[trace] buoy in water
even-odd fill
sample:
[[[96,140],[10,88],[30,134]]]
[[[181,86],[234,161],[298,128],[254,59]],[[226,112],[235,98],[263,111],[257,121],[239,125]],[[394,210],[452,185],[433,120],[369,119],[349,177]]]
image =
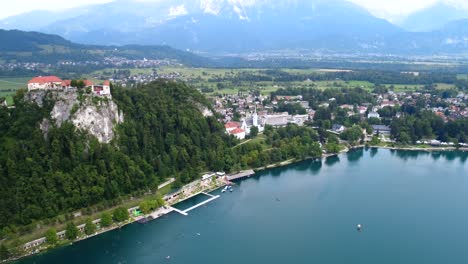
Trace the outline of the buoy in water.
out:
[[[357,226],[357,231],[361,232],[362,230],[362,226],[363,225],[359,224]]]

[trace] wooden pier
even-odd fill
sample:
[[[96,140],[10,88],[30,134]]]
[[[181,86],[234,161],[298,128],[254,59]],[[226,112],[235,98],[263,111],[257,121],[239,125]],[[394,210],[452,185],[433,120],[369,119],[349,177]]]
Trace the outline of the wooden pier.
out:
[[[247,170],[236,174],[232,174],[227,176],[227,179],[230,181],[237,180],[250,177],[251,176],[255,174],[256,173],[252,170]]]

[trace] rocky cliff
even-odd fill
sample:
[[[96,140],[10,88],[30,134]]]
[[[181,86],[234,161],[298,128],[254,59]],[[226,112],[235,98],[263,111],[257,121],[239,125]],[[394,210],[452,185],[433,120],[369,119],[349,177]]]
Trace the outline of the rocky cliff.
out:
[[[102,97],[89,94],[80,93],[75,90],[68,90],[66,91],[34,91],[26,94],[26,99],[37,104],[42,107],[46,104],[45,100],[53,105],[50,115],[50,119],[44,119],[40,126],[46,137],[49,127],[53,125],[59,127],[65,122],[69,122],[75,125],[76,128],[87,132],[97,138],[100,143],[110,143],[115,137],[115,126],[123,122],[124,118],[123,113],[118,108],[115,102],[109,97]]]

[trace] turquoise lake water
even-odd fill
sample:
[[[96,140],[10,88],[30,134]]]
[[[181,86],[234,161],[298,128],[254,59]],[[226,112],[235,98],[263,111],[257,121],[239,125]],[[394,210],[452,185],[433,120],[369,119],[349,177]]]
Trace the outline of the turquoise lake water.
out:
[[[25,259],[19,263],[114,263],[249,264],[257,263],[280,264],[312,264],[348,264],[445,263],[468,263],[468,153],[455,152],[433,153],[365,149],[359,149],[346,154],[318,161],[307,161],[286,167],[258,173],[255,177],[238,182],[232,193],[213,192],[222,195],[219,199],[191,211],[187,217],[174,213],[146,224],[133,224],[118,230],[41,255]],[[363,232],[357,232],[356,224],[363,224]],[[188,201],[186,207],[190,207],[192,202]]]

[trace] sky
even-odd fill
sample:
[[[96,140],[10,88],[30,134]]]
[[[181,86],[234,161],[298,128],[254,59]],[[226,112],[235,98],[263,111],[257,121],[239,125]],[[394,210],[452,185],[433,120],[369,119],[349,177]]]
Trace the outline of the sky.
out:
[[[379,17],[385,18],[391,21],[405,16],[415,11],[422,9],[431,5],[438,1],[448,2],[453,5],[468,8],[468,0],[348,0],[365,7],[375,15]],[[58,10],[85,5],[110,2],[114,0],[15,0],[11,1],[3,0],[0,9],[0,19],[10,16],[26,12],[40,9],[44,10]],[[141,1],[172,1],[170,0],[138,0]],[[236,0],[239,2],[245,1],[252,2],[255,0]]]

